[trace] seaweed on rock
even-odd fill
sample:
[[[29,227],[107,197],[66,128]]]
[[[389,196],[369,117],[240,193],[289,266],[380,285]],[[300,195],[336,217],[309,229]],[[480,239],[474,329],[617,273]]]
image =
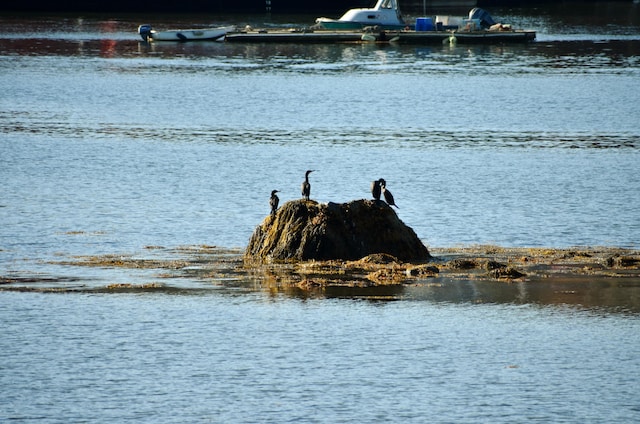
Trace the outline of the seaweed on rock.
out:
[[[251,237],[244,256],[245,261],[254,262],[325,260],[356,260],[372,254],[388,254],[402,261],[426,261],[432,256],[412,229],[403,223],[392,209],[385,202],[373,200],[357,200],[340,204],[334,203],[322,204],[309,200],[298,200],[288,202],[280,208],[274,216],[267,216],[255,230]]]

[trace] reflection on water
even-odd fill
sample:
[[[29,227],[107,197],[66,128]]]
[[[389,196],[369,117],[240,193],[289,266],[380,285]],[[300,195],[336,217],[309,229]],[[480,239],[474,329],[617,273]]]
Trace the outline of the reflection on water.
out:
[[[0,54],[51,56],[79,56],[129,59],[146,57],[201,60],[214,59],[207,66],[219,66],[221,70],[237,71],[243,69],[248,71],[271,70],[296,72],[323,71],[327,72],[346,71],[400,71],[408,73],[419,72],[427,67],[432,72],[448,72],[447,65],[462,64],[471,59],[486,66],[510,65],[513,70],[524,74],[559,68],[566,72],[574,65],[577,73],[609,67],[630,72],[637,72],[640,53],[640,40],[608,40],[542,41],[525,45],[508,45],[432,46],[426,47],[399,45],[395,46],[355,45],[339,45],[253,44],[216,42],[184,43],[166,42],[146,43],[134,40],[105,38],[93,39],[70,39],[6,38],[0,35]],[[244,63],[248,59],[254,63]]]
[[[264,289],[273,294],[284,293],[290,296],[303,299],[317,297],[327,298],[360,299],[374,301],[387,301],[404,300],[459,304],[510,304],[519,305],[530,304],[542,306],[563,306],[610,313],[620,312],[627,313],[640,313],[640,279],[593,279],[585,278],[571,278],[550,282],[538,279],[534,280],[509,283],[490,281],[464,280],[447,280],[437,279],[406,285],[398,285],[361,288],[338,286],[330,286],[316,292],[304,290],[294,287],[280,290]]]
[[[438,278],[406,284],[359,287],[340,285],[329,285],[320,289],[305,289],[295,286],[275,286],[250,279],[239,279],[199,281],[173,281],[169,284],[157,278],[150,278],[162,282],[150,283],[142,277],[139,284],[135,284],[136,278],[125,274],[127,283],[112,283],[106,286],[100,285],[105,281],[95,280],[96,285],[89,288],[87,277],[48,277],[39,276],[14,279],[3,278],[0,284],[0,292],[78,293],[85,293],[115,295],[130,294],[150,296],[160,294],[190,296],[255,294],[263,294],[272,299],[290,298],[303,300],[314,299],[355,299],[373,302],[406,301],[474,305],[486,304],[505,305],[529,305],[563,307],[606,313],[640,313],[640,279],[598,278],[570,278],[547,281],[543,279],[530,279],[513,282]],[[111,274],[109,282],[116,276]]]
[[[527,304],[548,305],[565,305],[588,309],[614,311],[640,312],[640,280],[636,279],[630,281],[613,278],[609,279],[590,279],[586,277],[579,278],[555,279],[551,282],[538,279],[522,282],[507,283],[463,281],[450,284],[440,284],[409,287],[405,289],[405,296],[410,299],[442,302],[465,303]]]

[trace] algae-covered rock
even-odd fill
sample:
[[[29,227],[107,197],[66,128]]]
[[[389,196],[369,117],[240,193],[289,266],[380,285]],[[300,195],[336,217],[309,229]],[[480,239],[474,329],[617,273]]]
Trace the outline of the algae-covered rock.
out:
[[[381,201],[369,200],[358,200],[341,204],[332,203],[322,204],[309,200],[298,200],[288,202],[280,208],[274,216],[267,216],[254,232],[250,240],[244,256],[245,261],[265,262],[291,260],[329,260],[333,259],[356,260],[372,254],[389,254],[403,261],[421,261],[429,259],[431,255],[412,229],[404,224],[387,204]]]

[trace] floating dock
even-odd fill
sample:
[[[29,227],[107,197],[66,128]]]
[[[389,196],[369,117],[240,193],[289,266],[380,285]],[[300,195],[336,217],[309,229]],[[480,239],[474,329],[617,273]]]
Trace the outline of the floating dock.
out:
[[[535,40],[537,32],[526,30],[489,31],[438,31],[390,30],[368,31],[357,30],[347,31],[317,30],[254,30],[231,32],[226,34],[225,41],[230,42],[261,43],[360,43],[367,42],[413,44],[438,44],[449,43],[472,44],[490,44],[523,43]]]

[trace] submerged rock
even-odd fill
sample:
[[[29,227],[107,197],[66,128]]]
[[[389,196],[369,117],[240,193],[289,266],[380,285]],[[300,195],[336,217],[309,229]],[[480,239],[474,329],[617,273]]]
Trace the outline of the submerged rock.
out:
[[[428,250],[422,243],[412,229],[404,224],[387,204],[381,201],[369,200],[358,200],[340,204],[333,203],[321,204],[314,201],[297,200],[288,202],[280,208],[274,216],[267,216],[251,237],[244,256],[245,261],[266,262],[292,260],[356,260],[372,254],[385,254],[390,255],[402,261],[424,261],[431,257]]]

